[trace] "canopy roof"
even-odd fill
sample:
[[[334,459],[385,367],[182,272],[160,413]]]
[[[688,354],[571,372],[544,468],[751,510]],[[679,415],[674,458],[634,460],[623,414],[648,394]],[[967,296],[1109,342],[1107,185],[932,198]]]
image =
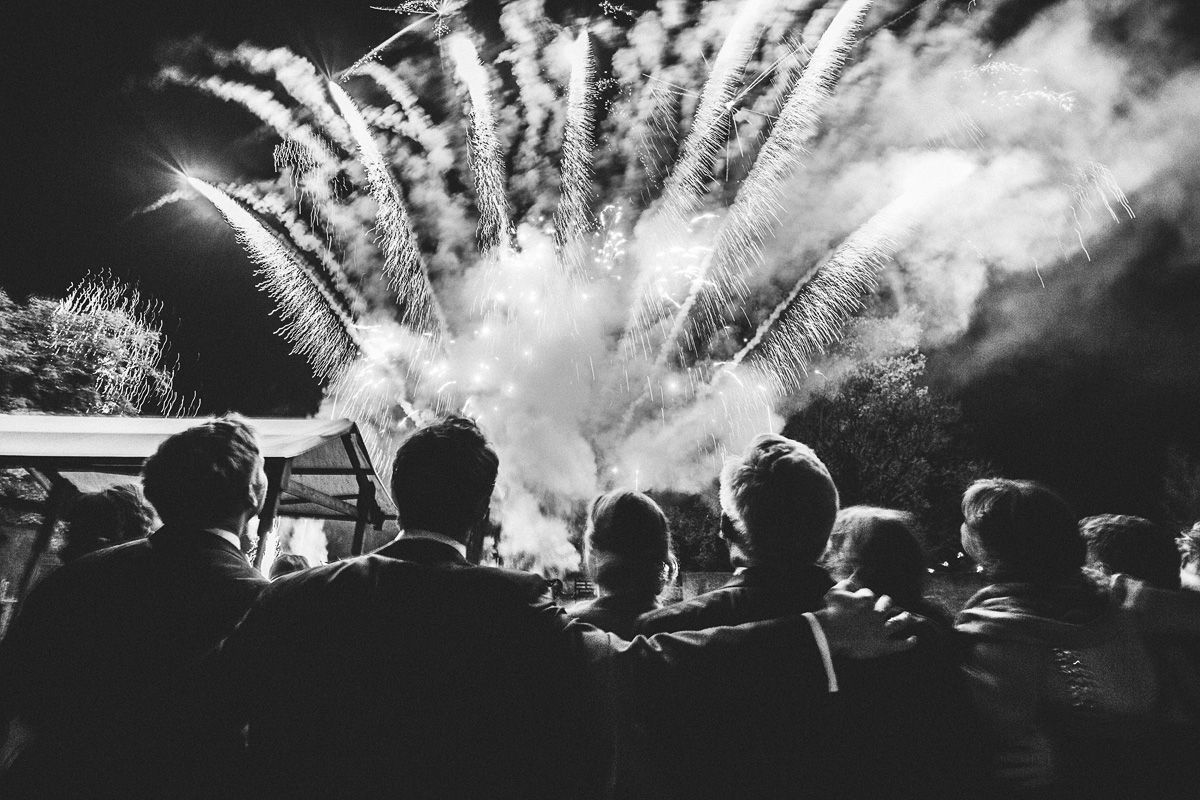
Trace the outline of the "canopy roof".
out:
[[[388,493],[376,474],[356,425],[347,419],[250,418],[246,421],[257,431],[269,475],[279,492],[278,515],[370,522],[378,526],[384,518],[394,518],[396,512]],[[127,481],[139,473],[142,463],[167,437],[203,422],[204,418],[19,415],[0,415],[0,467],[24,467],[63,479],[80,491],[93,491]]]

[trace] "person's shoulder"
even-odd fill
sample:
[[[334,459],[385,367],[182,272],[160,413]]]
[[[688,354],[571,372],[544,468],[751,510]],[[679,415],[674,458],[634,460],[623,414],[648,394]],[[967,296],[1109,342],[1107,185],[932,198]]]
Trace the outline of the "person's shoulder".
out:
[[[729,605],[732,594],[736,593],[737,587],[724,586],[696,596],[687,600],[647,612],[638,617],[634,627],[636,632],[647,635],[700,629],[722,623],[716,622],[704,624],[721,609]]]
[[[513,569],[489,566],[472,566],[460,570],[461,573],[473,579],[512,593],[528,602],[550,600],[550,584],[542,577],[535,574]]]

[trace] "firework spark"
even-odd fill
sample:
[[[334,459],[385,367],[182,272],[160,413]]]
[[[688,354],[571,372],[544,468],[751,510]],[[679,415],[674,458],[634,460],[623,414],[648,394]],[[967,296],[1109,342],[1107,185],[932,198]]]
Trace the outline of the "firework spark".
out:
[[[377,205],[377,228],[382,241],[384,268],[394,290],[401,298],[401,321],[417,331],[439,338],[446,332],[446,323],[426,272],[404,202],[370,130],[354,103],[340,86],[330,82],[329,89],[358,146],[361,160],[365,168],[371,193]]]
[[[592,191],[591,163],[593,146],[594,82],[595,63],[589,36],[585,29],[578,37],[573,53],[566,124],[563,140],[563,155],[561,171],[561,196],[555,222],[556,242],[568,270],[577,273],[582,268],[584,237],[591,227],[590,206]]]
[[[310,270],[292,248],[266,227],[260,220],[226,192],[198,178],[187,177],[191,187],[215,206],[235,232],[258,269],[260,285],[277,303],[284,324],[279,332],[294,343],[295,350],[307,359],[315,374],[324,380],[338,375],[356,358],[361,348],[353,321],[346,316],[340,305],[326,290],[322,281],[314,279]]]
[[[497,133],[497,125],[487,72],[480,61],[475,46],[465,33],[456,33],[447,38],[447,51],[454,65],[456,76],[466,91],[470,102],[468,117],[469,142],[479,215],[477,238],[480,250],[486,254],[500,247],[515,248],[515,236],[508,208],[503,151]]]

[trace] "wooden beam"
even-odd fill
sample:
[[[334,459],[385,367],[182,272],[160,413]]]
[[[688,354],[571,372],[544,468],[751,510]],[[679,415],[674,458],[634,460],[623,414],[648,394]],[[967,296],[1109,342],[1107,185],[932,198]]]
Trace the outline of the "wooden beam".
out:
[[[283,492],[297,498],[343,514],[349,519],[355,519],[358,515],[358,509],[353,505],[316,489],[293,478],[283,490]]]
[[[280,493],[288,485],[290,461],[283,459],[267,459],[265,466],[267,478],[267,492],[263,507],[259,513],[257,534],[258,540],[253,562],[255,569],[261,569],[264,553],[278,510]]]

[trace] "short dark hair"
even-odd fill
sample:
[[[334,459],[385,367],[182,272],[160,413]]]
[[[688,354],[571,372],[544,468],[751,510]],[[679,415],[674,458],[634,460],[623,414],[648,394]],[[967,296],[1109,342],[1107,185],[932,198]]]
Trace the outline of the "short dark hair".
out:
[[[261,451],[254,430],[239,415],[229,415],[202,423],[167,438],[145,462],[142,471],[143,492],[164,523],[201,523],[218,521],[246,510],[262,463]]]
[[[1087,566],[1106,574],[1124,573],[1158,588],[1179,589],[1179,552],[1176,545],[1174,532],[1167,527],[1141,517],[1127,515],[1105,514],[1088,517],[1079,522],[1079,529],[1087,547]]]
[[[962,508],[966,527],[982,550],[981,568],[990,579],[1046,584],[1079,576],[1085,560],[1085,545],[1078,531],[1076,517],[1066,501],[1048,487],[1034,481],[991,478],[976,481],[963,493]]]
[[[838,509],[838,493],[828,469],[811,448],[797,441],[776,434],[765,434],[757,437],[741,457],[728,460],[721,473],[720,496],[722,512],[728,517],[737,536],[731,540],[757,557],[796,559],[808,562],[815,561],[825,549]]]
[[[653,597],[661,592],[664,584],[676,572],[677,564],[673,552],[668,519],[660,506],[650,497],[640,492],[624,490],[610,492],[596,497],[590,506],[584,540],[584,550],[594,570],[593,577],[596,583],[612,593]]]
[[[391,486],[401,528],[432,530],[465,541],[470,530],[484,515],[496,482],[498,457],[479,428],[472,420],[456,415],[414,431],[399,447],[394,461]]]
[[[829,539],[829,545],[823,564],[837,581],[854,576],[857,583],[877,594],[889,596],[903,607],[912,608],[922,600],[927,574],[926,557],[917,535],[917,524],[913,515],[899,510],[860,505],[843,509],[839,512]]]

